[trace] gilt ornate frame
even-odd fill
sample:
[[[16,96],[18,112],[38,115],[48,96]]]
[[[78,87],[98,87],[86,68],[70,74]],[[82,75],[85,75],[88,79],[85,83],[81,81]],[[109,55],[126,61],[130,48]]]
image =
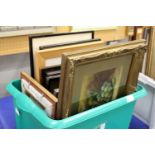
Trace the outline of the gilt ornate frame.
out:
[[[72,102],[73,87],[77,87],[73,85],[75,73],[75,69],[79,67],[78,66],[87,64],[88,63],[92,62],[105,61],[105,60],[123,56],[126,55],[132,54],[132,60],[127,80],[126,89],[125,91],[127,95],[128,94],[134,91],[135,91],[137,83],[139,71],[141,70],[144,54],[146,50],[146,47],[145,40],[136,40],[138,41],[133,41],[126,43],[108,46],[107,46],[93,50],[92,49],[86,50],[81,50],[74,53],[67,53],[63,54],[62,59],[62,69],[61,73],[60,90],[58,101],[57,110],[57,119],[60,119],[68,117],[70,112],[70,109]]]

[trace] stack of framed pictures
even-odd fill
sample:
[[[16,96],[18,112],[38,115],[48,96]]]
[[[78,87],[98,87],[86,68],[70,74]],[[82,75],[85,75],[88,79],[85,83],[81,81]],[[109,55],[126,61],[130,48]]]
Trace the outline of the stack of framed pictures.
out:
[[[42,79],[42,85],[53,94],[57,97],[58,97],[59,89],[60,78],[61,68],[60,66],[51,66],[53,67],[43,68],[42,71],[42,75],[41,73]]]
[[[92,31],[87,31],[83,32],[65,33],[63,33],[55,34],[30,36],[29,40],[30,44],[30,54],[31,72],[31,76],[38,82],[42,85],[51,93],[56,97],[58,97],[59,89],[60,78],[61,66],[61,57],[62,53],[70,51],[74,52],[75,51],[80,49],[91,48],[101,47],[105,45],[104,44],[100,39],[96,38],[94,38],[94,32]]]
[[[73,45],[69,45],[60,47],[56,47],[51,49],[46,50],[42,50],[41,52],[36,53],[36,61],[35,78],[38,82],[42,83],[42,79],[41,70],[44,68],[55,66],[61,66],[61,57],[63,53],[69,52],[73,52],[73,53],[77,51],[77,50],[84,49],[91,49],[95,48],[94,49],[98,47],[102,47],[104,46],[102,41],[98,40],[99,41],[95,41],[94,38],[91,42],[79,44]]]
[[[72,51],[72,52],[80,49],[89,48],[94,48],[104,46],[104,42],[97,38],[94,38],[94,32],[92,31],[88,31],[84,32],[64,33],[48,35],[38,36],[31,36],[29,40],[30,40],[30,52],[31,72],[31,76],[35,78],[38,82],[42,83],[42,79],[41,70],[44,68],[54,66],[61,65],[61,57],[62,53],[70,51]]]
[[[56,119],[62,119],[106,103],[133,92],[136,90],[138,75],[141,69],[145,51],[146,51],[146,45],[144,40],[134,41],[129,42],[125,43],[121,43],[114,45],[104,46],[104,43],[99,39],[95,39],[92,31],[86,31],[88,32],[67,33],[38,37],[30,37],[31,60],[32,76],[55,96],[58,100],[56,107]]]
[[[56,118],[56,108],[58,101],[58,99],[51,93],[36,81],[30,76],[26,73],[25,72],[21,72],[21,84],[22,92],[24,93],[33,100],[36,104],[37,105],[43,110],[45,111],[48,116],[54,119]]]
[[[91,42],[94,37],[94,32],[92,31],[84,31],[86,32],[81,32],[63,33],[54,34],[38,35],[30,36],[29,39],[30,58],[31,68],[31,73],[32,77],[36,78],[36,65],[37,67],[36,60],[36,53],[41,52],[41,50],[51,48],[49,49],[56,47],[60,47],[66,45],[71,45]],[[58,60],[55,60],[55,64],[59,62],[60,65],[60,59],[56,59]],[[49,63],[51,62],[50,59],[49,59],[47,63]]]

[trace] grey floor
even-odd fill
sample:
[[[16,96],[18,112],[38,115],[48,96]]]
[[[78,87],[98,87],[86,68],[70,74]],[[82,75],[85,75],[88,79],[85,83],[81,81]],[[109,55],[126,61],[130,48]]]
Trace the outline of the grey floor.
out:
[[[22,71],[26,71],[24,72],[30,73],[30,66],[29,57],[29,53],[25,53],[23,54],[19,54],[7,56],[0,56],[0,98],[6,96],[10,95],[6,92],[6,86],[10,81],[15,80],[20,78],[20,72]]]

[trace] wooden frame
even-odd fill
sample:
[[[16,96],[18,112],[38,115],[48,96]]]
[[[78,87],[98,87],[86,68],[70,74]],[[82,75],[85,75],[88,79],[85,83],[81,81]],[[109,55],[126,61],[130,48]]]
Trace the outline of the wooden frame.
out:
[[[66,52],[73,52],[73,53],[78,50],[82,49],[95,48],[104,46],[104,43],[101,41],[97,39],[92,39],[91,41],[87,42],[84,41],[83,43],[81,42],[80,44],[76,44],[64,46],[56,47],[51,49],[43,50],[39,52],[36,53],[36,68],[35,72],[36,70],[35,78],[38,82],[42,82],[40,81],[42,80],[40,76],[41,74],[40,70],[44,68],[49,66],[46,65],[46,61],[49,59],[54,59],[59,57],[61,60],[61,55]]]
[[[155,66],[154,68],[155,64],[155,27],[153,27],[151,28],[150,37],[148,43],[148,48],[146,62],[146,72],[145,70],[146,75],[150,76],[151,78],[155,79]]]
[[[134,32],[132,40],[136,40],[144,38],[143,37],[143,30],[144,32],[143,26],[134,26]]]
[[[33,98],[37,104],[44,110],[45,110],[48,115],[49,116],[53,118],[55,118],[56,112],[56,108],[58,101],[58,99],[47,90],[41,85],[32,78],[26,73],[25,72],[21,72],[21,82],[22,90],[24,93],[28,93],[32,100]]]
[[[95,39],[90,39],[83,41],[72,42],[66,43],[55,44],[42,46],[39,47],[39,50],[44,50],[52,48],[65,46],[74,45],[88,43],[94,41],[98,41],[102,40],[97,38]]]
[[[79,67],[77,66],[85,65],[89,63],[97,62],[101,61],[105,61],[109,59],[113,59],[119,57],[121,57],[127,55],[132,55],[132,61],[130,67],[129,73],[126,84],[125,91],[124,89],[125,94],[128,94],[134,91],[135,91],[137,83],[139,71],[140,71],[142,65],[144,54],[146,50],[146,45],[144,40],[139,40],[141,41],[135,41],[117,45],[107,46],[95,50],[89,49],[91,50],[83,50],[76,52],[76,54],[69,53],[63,54],[62,59],[62,67],[61,76],[59,97],[59,101],[57,107],[57,111],[59,111],[58,116],[57,114],[57,119],[61,119],[70,116],[71,111],[70,111],[72,103],[73,93],[74,95],[73,88],[77,87],[73,85],[75,77],[75,70]],[[59,114],[62,113],[62,115]]]
[[[52,34],[42,35],[38,35],[30,36],[29,38],[29,42],[30,58],[31,72],[31,76],[34,77],[35,77],[35,66],[36,68],[35,59],[35,53],[38,52],[39,52],[39,47],[41,46],[55,44],[62,43],[66,43],[74,41],[76,42],[77,41],[82,41],[90,39],[94,39],[94,32],[92,31],[83,31],[85,32],[80,32],[64,33]]]

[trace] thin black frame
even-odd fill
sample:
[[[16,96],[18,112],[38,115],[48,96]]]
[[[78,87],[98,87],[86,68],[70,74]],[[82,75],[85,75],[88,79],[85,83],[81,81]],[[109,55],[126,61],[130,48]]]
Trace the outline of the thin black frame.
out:
[[[39,47],[39,50],[43,50],[51,48],[64,46],[73,45],[86,43],[98,41],[101,41],[101,39],[97,38],[95,39],[91,39],[83,41],[71,42],[69,43],[57,44],[50,45],[42,46]]]

